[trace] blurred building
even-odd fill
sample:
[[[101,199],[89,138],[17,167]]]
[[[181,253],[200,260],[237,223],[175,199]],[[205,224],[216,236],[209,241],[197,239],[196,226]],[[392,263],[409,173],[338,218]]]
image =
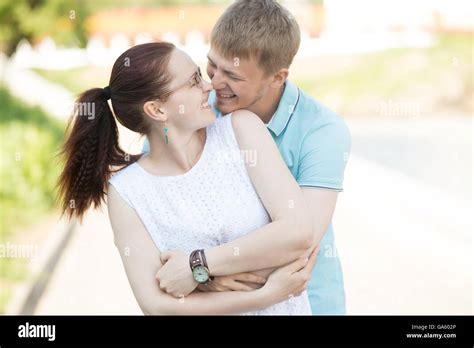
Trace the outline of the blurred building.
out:
[[[428,31],[432,32],[455,31],[473,31],[473,3],[469,0],[454,0],[450,1],[442,0],[361,0],[354,1],[341,0],[324,0],[325,14],[325,32],[343,32],[350,33],[392,31]]]

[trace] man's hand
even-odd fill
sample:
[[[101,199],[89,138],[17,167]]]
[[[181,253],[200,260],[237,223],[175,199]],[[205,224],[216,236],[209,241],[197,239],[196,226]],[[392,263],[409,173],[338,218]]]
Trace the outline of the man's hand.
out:
[[[189,263],[189,257],[184,253],[180,251],[169,251],[161,253],[161,261],[163,265],[155,276],[158,282],[160,289],[177,298],[189,295],[199,285],[194,279]]]
[[[278,268],[269,276],[265,285],[262,289],[267,292],[269,297],[276,298],[276,302],[280,302],[290,298],[300,296],[302,292],[306,289],[308,283],[311,278],[312,270],[316,262],[317,256],[319,252],[319,245],[312,250],[309,258],[305,256],[285,266]]]

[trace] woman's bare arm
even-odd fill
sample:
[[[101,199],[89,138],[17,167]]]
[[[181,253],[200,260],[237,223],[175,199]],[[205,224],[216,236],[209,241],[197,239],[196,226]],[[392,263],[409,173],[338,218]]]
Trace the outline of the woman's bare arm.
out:
[[[109,216],[114,234],[114,242],[120,253],[129,282],[139,305],[145,314],[234,314],[261,309],[283,300],[272,295],[270,291],[262,289],[248,292],[244,291],[199,293],[193,293],[186,297],[176,298],[161,291],[155,278],[155,273],[162,265],[160,258],[160,252],[156,247],[137,214],[120,196],[113,186],[109,185],[108,196],[108,206]]]

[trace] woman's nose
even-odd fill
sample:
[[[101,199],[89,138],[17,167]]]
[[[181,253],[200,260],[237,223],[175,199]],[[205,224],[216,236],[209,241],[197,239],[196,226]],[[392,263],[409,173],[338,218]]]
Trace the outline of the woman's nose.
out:
[[[202,80],[202,88],[204,92],[209,92],[209,91],[213,90],[213,88],[212,84],[206,81],[207,80]]]

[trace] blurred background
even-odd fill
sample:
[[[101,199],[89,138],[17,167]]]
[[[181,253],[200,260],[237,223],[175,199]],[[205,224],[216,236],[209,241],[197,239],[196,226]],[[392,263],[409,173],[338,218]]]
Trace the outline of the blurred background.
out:
[[[321,251],[340,257],[344,271],[348,314],[473,314],[473,231],[472,227],[473,95],[473,3],[468,0],[293,0],[281,1],[294,15],[301,27],[302,39],[300,49],[290,70],[290,79],[344,118],[352,133],[353,145],[345,176],[344,192],[340,194],[334,220],[337,249]],[[140,314],[115,247],[106,211],[90,211],[82,224],[60,220],[54,187],[61,166],[56,157],[76,95],[87,88],[107,86],[113,61],[130,46],[155,40],[171,41],[187,52],[201,67],[205,66],[211,28],[231,1],[182,0],[0,0],[0,176],[0,314]],[[120,128],[122,147],[132,153],[140,153],[143,140],[138,135]]]

